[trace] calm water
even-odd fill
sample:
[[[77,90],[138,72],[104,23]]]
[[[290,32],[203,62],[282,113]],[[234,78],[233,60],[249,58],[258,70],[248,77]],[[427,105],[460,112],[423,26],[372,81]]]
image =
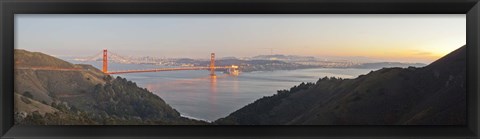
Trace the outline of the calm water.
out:
[[[146,88],[159,96],[184,116],[187,117],[211,121],[224,117],[246,105],[264,96],[269,96],[275,94],[278,90],[287,89],[302,82],[315,82],[320,78],[326,76],[333,76],[345,78],[353,78],[371,71],[373,69],[304,69],[300,70],[242,73],[238,76],[232,76],[217,72],[217,77],[213,78],[209,76],[209,71],[205,70],[189,71],[172,71],[148,73],[139,73],[121,74],[117,75],[128,79],[135,82],[141,87]],[[129,64],[117,64],[111,63],[108,70],[143,69],[156,68],[165,66]],[[85,64],[91,64],[100,69],[101,69],[101,62],[90,62]],[[79,62],[70,61],[74,63]]]

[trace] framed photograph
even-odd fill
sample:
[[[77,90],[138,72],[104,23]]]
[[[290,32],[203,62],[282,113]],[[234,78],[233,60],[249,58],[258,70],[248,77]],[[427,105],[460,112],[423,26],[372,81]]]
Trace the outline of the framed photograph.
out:
[[[265,0],[235,1],[195,0],[95,1],[8,0],[0,2],[1,16],[0,99],[1,137],[9,138],[122,137],[148,138],[175,137],[271,137],[432,137],[479,138],[478,93],[480,8],[477,0],[443,0],[439,1],[421,0],[309,0],[293,1],[285,0],[273,1]]]

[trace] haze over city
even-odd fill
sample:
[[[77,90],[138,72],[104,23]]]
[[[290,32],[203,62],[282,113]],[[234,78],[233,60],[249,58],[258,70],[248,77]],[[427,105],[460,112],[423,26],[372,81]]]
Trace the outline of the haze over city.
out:
[[[415,62],[429,63],[466,44],[466,24],[465,15],[49,15],[36,15],[21,14],[15,16],[15,28],[16,48],[42,52],[60,57],[65,56],[79,57],[92,55],[106,49],[125,55],[138,56],[205,58],[209,58],[209,53],[214,52],[220,57],[232,56],[237,57],[249,57],[259,55],[277,54],[311,56],[319,57],[326,56],[359,56],[388,61]]]

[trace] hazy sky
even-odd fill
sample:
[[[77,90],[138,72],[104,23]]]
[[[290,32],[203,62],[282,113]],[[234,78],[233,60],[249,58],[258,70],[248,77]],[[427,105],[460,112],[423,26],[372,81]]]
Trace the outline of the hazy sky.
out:
[[[57,56],[90,56],[100,52],[104,48],[121,55],[138,56],[208,58],[210,52],[215,52],[218,57],[234,56],[239,57],[252,56],[264,54],[277,54],[319,56],[362,56],[390,61],[417,62],[429,63],[466,44],[466,19],[464,14],[451,15],[101,15],[97,14],[89,15],[60,15],[16,14],[15,19],[15,47],[32,51],[37,51]]]

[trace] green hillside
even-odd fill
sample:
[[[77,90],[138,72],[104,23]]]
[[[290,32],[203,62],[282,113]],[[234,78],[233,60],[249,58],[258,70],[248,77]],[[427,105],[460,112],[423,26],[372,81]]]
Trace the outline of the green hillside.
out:
[[[114,78],[103,73],[99,70],[90,65],[75,65],[54,57],[41,53],[22,50],[15,50],[15,92],[16,96],[15,103],[15,119],[17,124],[35,125],[40,124],[52,125],[61,124],[126,124],[207,124],[206,122],[189,119],[180,116],[178,112],[167,104],[159,97],[146,89],[138,87],[135,83],[120,77]],[[48,69],[42,69],[37,67],[46,68]]]
[[[264,125],[361,125],[462,125],[466,124],[466,45],[423,68],[386,68],[371,72],[366,75],[362,75],[354,79],[322,78],[315,83],[303,83],[288,90],[282,90],[272,96],[262,98],[232,113],[228,116],[215,121],[215,124]]]

